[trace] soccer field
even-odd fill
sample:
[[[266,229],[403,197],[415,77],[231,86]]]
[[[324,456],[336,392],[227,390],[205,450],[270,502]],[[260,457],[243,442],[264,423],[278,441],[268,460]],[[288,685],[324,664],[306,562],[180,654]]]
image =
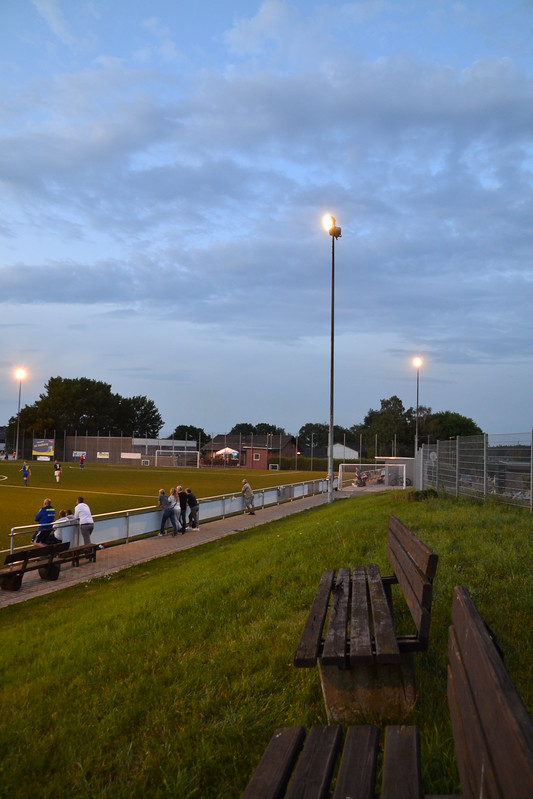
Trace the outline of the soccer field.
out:
[[[185,488],[190,487],[198,498],[209,497],[240,492],[242,479],[245,475],[254,489],[275,485],[299,482],[308,479],[312,473],[287,471],[283,472],[236,469],[232,467],[224,468],[182,469],[102,465],[87,465],[82,469],[75,463],[64,464],[59,484],[55,481],[53,462],[30,461],[31,475],[25,488],[20,470],[22,462],[0,461],[0,499],[2,511],[2,525],[0,529],[0,549],[9,548],[9,532],[13,527],[33,524],[35,516],[48,496],[52,501],[57,517],[61,509],[74,509],[77,496],[82,495],[94,514],[153,506],[157,504],[158,489],[164,488],[167,494],[172,486],[181,485]]]

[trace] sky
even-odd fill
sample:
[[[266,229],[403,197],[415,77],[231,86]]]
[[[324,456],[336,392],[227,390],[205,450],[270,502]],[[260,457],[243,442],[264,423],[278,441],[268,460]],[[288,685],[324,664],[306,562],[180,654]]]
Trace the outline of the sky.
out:
[[[19,386],[13,371],[23,366],[29,373],[21,388],[22,406],[35,403],[51,376],[103,380],[124,397],[144,395],[154,401],[164,420],[163,435],[183,423],[221,434],[240,422],[269,422],[295,435],[306,422],[329,422],[332,238],[322,227],[322,214],[332,213],[343,234],[335,243],[335,423],[349,428],[394,394],[408,407],[416,407],[417,377],[412,358],[420,355],[419,402],[436,412],[449,410],[470,417],[488,434],[531,431],[533,418],[533,0],[362,0],[358,2],[258,0],[0,0],[0,425],[16,414]]]

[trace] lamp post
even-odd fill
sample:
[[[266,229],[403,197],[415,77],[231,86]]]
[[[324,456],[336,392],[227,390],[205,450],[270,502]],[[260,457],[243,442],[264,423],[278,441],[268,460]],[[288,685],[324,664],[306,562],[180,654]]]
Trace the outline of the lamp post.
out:
[[[419,377],[420,367],[422,363],[422,359],[418,356],[413,359],[412,362],[416,369],[417,377],[416,400],[416,408],[415,431],[415,446],[414,450],[415,458],[418,450],[418,436],[419,414]]]
[[[333,503],[333,449],[334,427],[334,299],[335,277],[335,240],[341,237],[341,228],[336,226],[336,219],[327,213],[323,218],[323,224],[326,231],[331,235],[332,241],[331,295],[331,340],[330,344],[331,348],[330,361],[330,404],[329,423],[328,446],[328,503]]]
[[[19,436],[20,418],[21,396],[21,389],[22,381],[26,376],[26,370],[22,368],[17,368],[15,371],[15,378],[19,381],[18,404],[17,418],[16,437],[15,455],[15,459],[18,459],[19,449]]]

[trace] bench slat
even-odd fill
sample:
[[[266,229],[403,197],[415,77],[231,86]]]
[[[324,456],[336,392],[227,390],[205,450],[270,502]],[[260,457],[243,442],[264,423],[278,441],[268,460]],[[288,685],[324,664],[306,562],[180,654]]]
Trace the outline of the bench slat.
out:
[[[411,799],[424,799],[424,793],[422,787],[420,760],[420,745],[418,728],[413,726],[387,726],[385,732],[383,776],[381,799],[403,799],[407,797]]]
[[[472,714],[477,715],[477,722],[483,731],[484,745],[470,739],[470,729],[462,742],[465,749],[458,750],[457,754],[460,771],[466,771],[465,759],[481,764],[476,775],[476,784],[482,783],[481,768],[487,773],[489,767],[496,773],[496,794],[511,799],[515,797],[533,796],[533,723],[514,685],[484,621],[465,588],[455,588],[452,609],[453,634],[449,636],[449,657],[452,689],[455,705],[452,715],[452,722],[457,726],[457,719],[463,712],[467,694]]]
[[[372,611],[374,634],[374,641],[376,661],[383,663],[399,663],[401,659],[394,626],[379,570],[377,565],[373,564],[366,567],[367,579]]]
[[[340,725],[315,725],[310,730],[303,749],[286,792],[286,799],[326,799],[329,795],[329,787],[339,751],[342,745],[342,731]]]
[[[275,731],[241,799],[281,799],[285,794],[285,790],[305,737],[305,729],[300,727],[282,728]]]
[[[376,726],[349,726],[346,737],[333,799],[346,799],[346,797],[358,797],[358,799],[374,799],[376,778],[377,762],[379,747],[379,730]]]
[[[322,640],[322,633],[329,603],[329,597],[333,583],[334,575],[334,570],[328,570],[323,573],[302,633],[294,659],[294,666],[306,667],[316,665],[317,658]]]
[[[412,560],[416,563],[419,569],[427,576],[431,582],[434,578],[436,573],[438,562],[438,556],[430,550],[428,546],[423,542],[400,520],[392,514],[389,517],[389,529],[401,543],[402,547],[408,551]]]
[[[330,615],[326,632],[321,660],[323,665],[337,665],[341,667],[345,665],[346,655],[350,583],[350,569],[345,567],[339,569],[331,595]]]
[[[387,555],[401,588],[421,640],[421,648],[423,648],[429,636],[431,618],[429,609],[432,601],[432,584],[425,580],[414,564],[409,562],[408,557],[388,546]]]
[[[350,665],[364,664],[369,665],[373,662],[371,634],[369,623],[369,611],[365,572],[363,566],[353,568],[352,575],[352,597],[350,643]]]

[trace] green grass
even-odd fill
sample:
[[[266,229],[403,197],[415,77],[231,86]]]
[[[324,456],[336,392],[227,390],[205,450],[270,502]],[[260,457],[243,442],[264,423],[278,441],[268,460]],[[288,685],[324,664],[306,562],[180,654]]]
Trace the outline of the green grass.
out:
[[[447,639],[453,586],[466,585],[505,653],[507,666],[530,713],[533,708],[533,622],[531,515],[518,509],[439,498],[414,504],[404,492],[388,492],[336,502],[202,546],[0,611],[2,651],[0,658],[0,752],[0,797],[196,797],[238,798],[277,725],[326,723],[317,670],[293,668],[294,651],[322,569],[374,561],[388,574],[385,546],[388,513],[395,513],[441,556],[436,578],[430,649],[416,656],[418,699],[412,718],[421,732],[424,789],[441,794],[459,791],[446,698]]]
[[[57,517],[61,508],[74,509],[77,496],[81,494],[90,506],[93,514],[103,513],[156,505],[158,491],[162,486],[168,493],[171,487],[181,483],[185,487],[190,486],[198,498],[240,492],[243,475],[249,479],[254,489],[317,478],[317,473],[301,472],[252,471],[233,468],[180,469],[105,465],[86,465],[82,471],[78,464],[64,464],[59,485],[55,482],[53,462],[32,461],[28,487],[24,487],[20,470],[22,461],[0,461],[0,495],[1,507],[0,550],[9,548],[9,532],[13,527],[33,524],[35,516],[46,497],[51,497]]]

